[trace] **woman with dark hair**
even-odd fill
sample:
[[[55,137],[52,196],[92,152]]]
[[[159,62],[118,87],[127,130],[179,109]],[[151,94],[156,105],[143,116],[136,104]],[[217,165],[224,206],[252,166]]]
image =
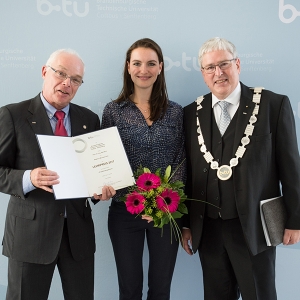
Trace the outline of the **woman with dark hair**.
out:
[[[180,166],[171,179],[184,181],[185,176],[184,149],[183,126],[183,114],[182,107],[168,99],[164,73],[163,56],[161,49],[153,40],[145,38],[135,42],[127,51],[123,77],[124,79],[122,91],[117,99],[107,104],[103,111],[102,122],[102,128],[117,126],[133,171],[137,170],[139,166],[147,167],[154,173],[159,167],[163,173],[169,164],[173,170]],[[145,237],[147,241],[149,252],[148,291],[147,300],[170,300],[170,289],[178,248],[178,238],[171,237],[174,233],[168,224],[161,229],[153,226],[153,222],[149,222],[149,217],[133,215],[128,212],[124,203],[120,198],[126,195],[127,189],[118,190],[111,203],[108,219],[108,228],[113,247],[117,267],[120,295],[119,300],[141,300],[143,287],[143,265],[142,261]]]

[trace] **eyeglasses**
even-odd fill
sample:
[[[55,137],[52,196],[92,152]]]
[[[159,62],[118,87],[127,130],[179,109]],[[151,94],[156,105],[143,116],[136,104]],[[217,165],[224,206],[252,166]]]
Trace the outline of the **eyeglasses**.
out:
[[[203,69],[205,73],[208,74],[214,73],[216,70],[217,65],[221,70],[225,70],[229,68],[232,64],[232,61],[236,60],[238,58],[234,58],[232,59],[223,61],[218,64],[214,65],[210,65],[206,67],[202,67],[202,71]]]
[[[83,80],[79,77],[73,77],[68,75],[62,71],[58,70],[55,69],[50,66],[47,66],[53,71],[55,76],[60,79],[62,80],[66,80],[66,79],[70,78],[71,85],[72,84],[76,86],[80,86],[83,82]]]

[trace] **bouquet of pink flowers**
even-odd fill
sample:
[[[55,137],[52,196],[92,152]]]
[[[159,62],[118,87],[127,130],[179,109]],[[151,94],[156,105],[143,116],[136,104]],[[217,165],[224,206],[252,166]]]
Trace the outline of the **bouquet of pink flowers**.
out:
[[[174,227],[180,237],[178,225],[175,220],[177,218],[181,218],[183,215],[188,213],[187,208],[184,202],[187,198],[183,190],[184,184],[180,181],[170,182],[171,179],[175,172],[171,175],[171,166],[168,166],[165,171],[164,175],[161,174],[161,169],[158,169],[154,174],[147,168],[140,167],[136,173],[136,184],[129,188],[129,192],[124,199],[127,209],[131,214],[146,215],[152,218],[155,226],[161,228],[170,222],[171,227]]]

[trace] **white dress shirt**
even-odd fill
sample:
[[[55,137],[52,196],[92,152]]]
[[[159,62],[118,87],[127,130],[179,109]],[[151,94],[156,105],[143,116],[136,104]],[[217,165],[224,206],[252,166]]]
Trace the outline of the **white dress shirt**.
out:
[[[222,112],[221,108],[218,104],[219,101],[226,101],[232,104],[228,106],[228,109],[227,110],[231,118],[232,119],[236,112],[238,108],[240,103],[241,91],[241,86],[239,82],[237,86],[234,90],[228,97],[222,100],[219,100],[213,93],[212,96],[212,108],[214,112],[215,119],[218,126],[219,127],[221,112]]]

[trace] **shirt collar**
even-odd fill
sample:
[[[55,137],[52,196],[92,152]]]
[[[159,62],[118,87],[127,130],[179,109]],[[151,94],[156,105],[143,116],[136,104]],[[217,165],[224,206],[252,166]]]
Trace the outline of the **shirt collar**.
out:
[[[225,100],[233,105],[239,105],[241,94],[241,88],[240,81],[237,86],[234,90],[228,97],[223,100]],[[212,95],[212,107],[214,107],[214,105],[220,101],[213,93]]]
[[[42,93],[41,91],[40,95],[41,101],[42,101],[44,106],[46,110],[46,112],[50,120],[52,118],[57,110],[56,108],[52,106],[49,102],[47,102]],[[68,104],[67,106],[62,109],[61,109],[64,113],[65,111],[65,118],[67,118],[68,117],[70,105]]]

